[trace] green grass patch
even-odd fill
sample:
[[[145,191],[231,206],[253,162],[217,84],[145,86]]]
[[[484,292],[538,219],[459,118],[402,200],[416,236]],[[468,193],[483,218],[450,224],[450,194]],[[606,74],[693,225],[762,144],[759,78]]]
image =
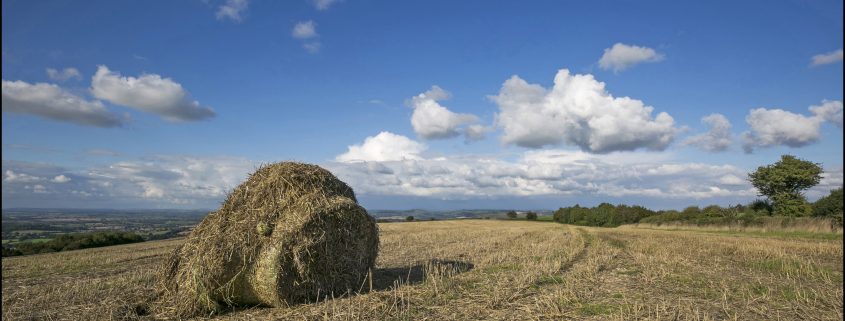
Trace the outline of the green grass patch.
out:
[[[792,260],[776,259],[766,259],[752,262],[751,265],[756,268],[760,270],[776,273],[782,273],[780,272],[788,273],[798,271],[801,267],[801,263]]]
[[[753,237],[783,238],[788,239],[811,239],[834,240],[843,240],[843,234],[835,233],[812,232],[802,231],[768,231],[764,232],[760,231],[724,231],[716,230],[694,229],[684,229],[680,228],[666,229],[642,228],[644,229],[670,231],[697,232],[719,234],[732,236]]]
[[[770,291],[769,287],[761,284],[757,285],[751,286],[751,292],[757,295],[765,295],[769,293]]]
[[[789,301],[796,300],[798,297],[798,292],[792,287],[784,287],[783,289],[782,287],[778,293],[780,297]]]
[[[501,265],[496,265],[488,267],[482,270],[486,273],[496,273],[510,271],[515,271],[520,270],[520,265],[516,264],[499,264]]]
[[[753,261],[749,265],[753,268],[758,270],[776,274],[789,275],[793,277],[800,276],[806,277],[812,279],[819,279],[823,280],[832,279],[838,282],[842,281],[842,273],[836,271],[829,267],[811,263],[807,263],[789,259],[776,258]]]
[[[582,315],[586,316],[590,316],[605,315],[613,313],[617,309],[614,305],[604,304],[599,303],[597,304],[581,304],[577,310]]]
[[[537,279],[534,283],[534,285],[539,286],[537,287],[550,284],[559,284],[563,283],[565,279],[563,276],[557,275],[545,275],[547,276],[542,276]]]
[[[665,289],[671,291],[689,296],[712,300],[721,298],[722,293],[720,290],[712,288],[706,276],[700,275],[693,275],[677,274],[669,277],[674,285]]]
[[[814,277],[823,276],[835,276],[835,271],[829,267],[821,266],[811,263],[806,263],[790,259],[774,258],[754,261],[750,263],[750,266],[756,269],[772,273],[790,275],[801,275]]]

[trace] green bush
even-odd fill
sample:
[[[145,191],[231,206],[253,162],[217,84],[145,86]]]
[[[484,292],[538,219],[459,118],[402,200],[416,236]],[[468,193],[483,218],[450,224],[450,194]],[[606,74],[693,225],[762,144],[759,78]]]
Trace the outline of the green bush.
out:
[[[615,227],[624,224],[637,223],[642,219],[656,214],[656,213],[641,206],[614,205],[607,203],[602,203],[595,207],[591,208],[581,207],[577,204],[571,207],[560,208],[555,212],[553,217],[554,221],[562,223],[589,226]]]
[[[686,224],[703,226],[710,225],[716,225],[738,223],[744,226],[762,223],[762,216],[768,215],[766,211],[756,211],[749,206],[739,205],[728,207],[722,207],[715,205],[711,205],[701,209],[694,207],[688,207],[682,212],[671,210],[659,212],[655,215],[641,219],[638,223],[643,223],[659,225],[670,222],[680,222]]]
[[[773,209],[771,202],[765,199],[755,199],[755,200],[751,202],[748,206],[749,207],[755,211],[759,213],[762,211],[765,211],[766,215],[772,215]]]
[[[837,226],[843,226],[843,190],[841,187],[831,191],[830,194],[816,201],[812,206],[812,215],[818,217],[827,217],[832,218]]]
[[[842,217],[843,213],[843,188],[840,188],[832,190],[829,195],[823,197],[816,201],[812,206],[812,215],[819,217],[833,217],[837,216]]]
[[[526,213],[526,219],[529,220],[537,220],[537,214],[531,211],[530,211]]]

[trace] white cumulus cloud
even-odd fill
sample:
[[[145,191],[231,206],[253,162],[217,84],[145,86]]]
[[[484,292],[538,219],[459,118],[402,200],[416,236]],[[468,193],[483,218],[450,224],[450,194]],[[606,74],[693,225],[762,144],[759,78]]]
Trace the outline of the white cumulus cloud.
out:
[[[730,121],[723,115],[716,113],[703,117],[701,121],[709,126],[709,132],[694,136],[687,139],[683,144],[695,146],[707,151],[714,152],[724,151],[729,148],[732,142],[731,125]]]
[[[421,159],[420,155],[426,148],[426,146],[407,137],[384,131],[375,136],[367,137],[362,144],[349,146],[347,152],[336,157],[336,161],[342,162],[395,161],[410,159]]]
[[[836,125],[841,127],[843,124],[843,105],[842,101],[823,100],[821,105],[810,106],[809,109],[814,116],[822,120],[830,122]]]
[[[642,101],[627,97],[615,97],[606,91],[604,83],[597,81],[589,74],[570,74],[568,70],[562,69],[556,74],[553,87],[549,91],[537,84],[530,84],[517,76],[513,76],[504,83],[498,95],[490,97],[501,109],[496,118],[497,125],[503,129],[502,142],[530,148],[538,148],[549,145],[568,144],[578,146],[583,150],[598,153],[604,153],[645,148],[653,150],[663,150],[672,142],[678,130],[674,126],[674,119],[668,114],[662,111],[652,118],[653,107],[645,105]]]
[[[169,121],[194,121],[206,119],[215,116],[214,111],[207,107],[201,106],[198,102],[191,99],[187,91],[178,83],[169,78],[163,78],[156,74],[143,74],[138,77],[122,77],[120,73],[109,70],[107,66],[100,65],[92,78],[91,91],[95,97],[139,110],[156,114]]]
[[[843,61],[843,50],[839,49],[828,53],[815,55],[812,58],[812,66],[816,66],[835,63]]]
[[[108,187],[108,191],[117,195],[136,197],[142,199],[149,199],[179,204],[190,203],[198,200],[221,199],[232,189],[242,182],[246,175],[257,168],[257,163],[241,158],[231,157],[158,156],[142,161],[138,160],[122,161],[106,167],[94,168],[87,173],[91,185],[97,184]]]
[[[65,68],[61,71],[51,68],[47,68],[46,71],[50,79],[57,81],[65,81],[72,78],[81,79],[81,73],[75,68]]]
[[[33,186],[32,187],[32,191],[35,193],[40,194],[44,194],[48,193],[48,191],[46,187],[42,185],[38,184],[37,184]],[[27,187],[29,187],[28,185]]]
[[[233,21],[238,22],[242,21],[244,13],[248,7],[248,0],[227,0],[224,4],[219,7],[215,17],[219,20],[224,20],[228,19]]]
[[[72,179],[62,174],[62,175],[55,176],[51,181],[57,183],[66,183],[71,181]]]
[[[318,36],[316,29],[316,23],[311,20],[302,22],[298,22],[294,27],[292,31],[292,37],[299,39],[306,39],[313,38]]]
[[[34,182],[43,180],[42,178],[24,173],[18,173],[12,170],[6,170],[4,174],[3,182],[21,182],[25,183],[30,182]]]
[[[621,43],[616,43],[610,48],[605,49],[603,54],[599,61],[599,67],[605,70],[612,70],[616,72],[622,71],[640,63],[657,62],[664,60],[665,56],[651,48],[632,45],[628,45]]]
[[[106,207],[117,206],[155,207],[160,206],[216,207],[229,191],[241,183],[249,173],[255,170],[260,163],[237,157],[219,156],[188,156],[159,155],[140,159],[130,159],[106,165],[93,165],[73,171],[68,169],[48,164],[3,160],[3,201],[28,207],[37,206],[62,207],[75,206],[89,207],[93,205]],[[35,194],[49,193],[51,197],[45,198]]]
[[[493,131],[493,128],[485,126],[478,124],[472,124],[474,125],[467,126],[465,130],[465,137],[467,142],[479,141],[485,139],[487,132]]]
[[[470,114],[462,114],[453,112],[438,103],[439,100],[449,99],[450,93],[435,85],[430,90],[413,97],[407,101],[414,109],[411,119],[412,125],[417,135],[425,139],[442,139],[454,137],[460,135],[461,126],[478,121],[478,117]],[[478,134],[477,131],[472,134]]]
[[[473,155],[459,155],[432,157],[416,157],[412,159],[362,162],[341,162],[329,164],[330,169],[355,189],[356,193],[367,195],[386,195],[426,197],[442,199],[464,199],[576,195],[595,197],[649,197],[669,199],[704,199],[722,197],[754,197],[756,190],[740,178],[746,176],[745,170],[729,165],[719,165],[671,161],[666,155],[641,152],[627,152],[611,154],[593,154],[581,151],[551,150],[525,151],[512,162],[495,156]]]
[[[807,116],[780,109],[772,109],[760,108],[752,109],[746,117],[746,121],[750,127],[750,131],[743,132],[743,149],[750,154],[756,148],[784,145],[791,147],[802,147],[814,143],[820,139],[820,128],[823,122],[828,121],[841,126],[842,122],[842,112],[843,106],[841,101],[823,101],[821,105],[808,107],[813,115]]]
[[[2,80],[2,111],[4,112],[28,114],[59,121],[74,123],[80,125],[99,127],[118,127],[124,123],[124,119],[108,111],[100,101],[89,101],[81,97],[66,91],[55,84],[40,83],[32,84],[22,81],[12,81]]]

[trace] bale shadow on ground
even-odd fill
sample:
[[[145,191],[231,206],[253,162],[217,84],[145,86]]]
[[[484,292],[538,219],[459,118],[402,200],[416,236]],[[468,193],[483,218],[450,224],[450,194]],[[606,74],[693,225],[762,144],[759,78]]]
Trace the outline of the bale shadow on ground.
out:
[[[441,260],[436,259],[421,263],[411,266],[388,268],[378,268],[373,270],[372,279],[372,291],[382,291],[392,289],[396,284],[407,285],[412,285],[424,282],[427,275],[427,269],[432,268],[444,268],[450,271],[452,275],[466,272],[474,268],[473,264],[469,262],[450,260]],[[367,285],[360,293],[363,294],[371,291]]]

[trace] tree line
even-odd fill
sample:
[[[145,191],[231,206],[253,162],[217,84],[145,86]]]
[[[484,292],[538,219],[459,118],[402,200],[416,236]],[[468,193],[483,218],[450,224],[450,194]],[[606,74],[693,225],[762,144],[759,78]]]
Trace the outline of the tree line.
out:
[[[60,235],[49,241],[37,243],[33,242],[27,242],[19,243],[9,247],[4,246],[2,252],[2,257],[56,252],[116,245],[143,242],[144,240],[141,236],[128,232],[96,232],[94,233],[82,233],[66,234]]]
[[[578,206],[562,207],[554,213],[554,220],[562,223],[579,225],[613,227],[624,224],[641,223],[659,223],[675,221],[683,221],[696,224],[718,224],[739,222],[745,224],[752,224],[764,216],[805,217],[831,217],[837,224],[842,225],[843,213],[843,191],[841,187],[833,190],[826,196],[812,203],[806,200],[803,191],[817,185],[820,181],[823,170],[820,164],[803,160],[791,155],[783,155],[779,161],[771,165],[761,166],[755,171],[749,174],[748,179],[764,198],[756,200],[750,203],[724,207],[713,205],[702,208],[692,206],[680,211],[673,210],[655,211],[640,206],[614,205],[606,203],[590,208]]]

